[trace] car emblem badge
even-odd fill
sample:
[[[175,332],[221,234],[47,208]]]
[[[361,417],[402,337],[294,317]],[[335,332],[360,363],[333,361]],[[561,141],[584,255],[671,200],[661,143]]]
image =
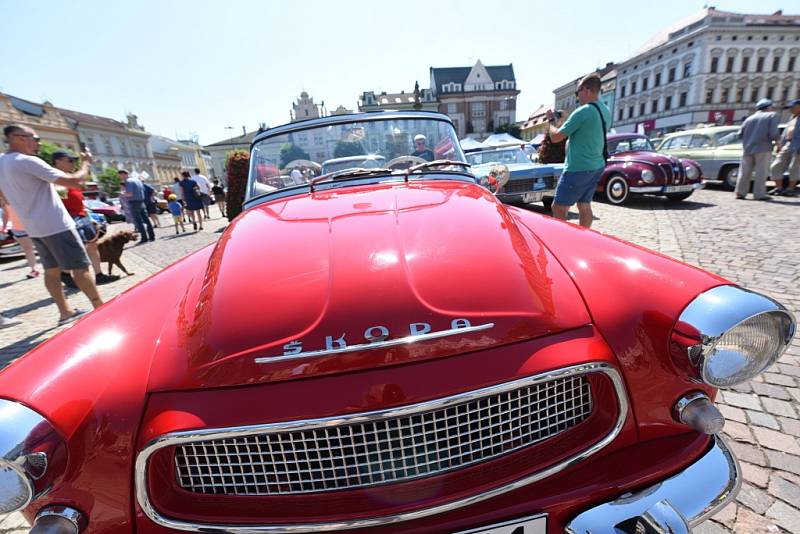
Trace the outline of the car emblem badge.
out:
[[[285,360],[307,358],[369,350],[412,344],[418,342],[474,332],[490,329],[494,327],[494,323],[489,323],[473,326],[469,320],[462,318],[452,319],[449,329],[433,332],[431,324],[427,323],[409,323],[409,336],[389,339],[390,332],[387,327],[379,325],[369,327],[364,331],[363,336],[366,343],[348,345],[345,332],[338,337],[325,336],[325,349],[304,352],[302,340],[294,340],[283,345],[283,354],[279,355],[255,358],[255,363],[267,363]]]

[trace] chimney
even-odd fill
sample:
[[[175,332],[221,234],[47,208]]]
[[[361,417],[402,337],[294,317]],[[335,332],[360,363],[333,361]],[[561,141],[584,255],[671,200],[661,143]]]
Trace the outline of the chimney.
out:
[[[782,16],[783,14],[782,9],[780,9],[778,10],[771,15],[773,16]]]
[[[243,136],[246,136],[247,134],[245,126],[243,124],[242,128],[243,132]]]

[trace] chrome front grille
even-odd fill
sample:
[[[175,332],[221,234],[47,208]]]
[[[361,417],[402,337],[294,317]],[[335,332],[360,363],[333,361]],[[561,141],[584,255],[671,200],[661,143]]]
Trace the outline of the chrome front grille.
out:
[[[502,193],[520,193],[531,192],[535,190],[535,179],[529,178],[524,178],[526,179],[509,180],[503,188]]]
[[[236,436],[184,443],[175,447],[176,480],[183,489],[198,493],[236,495],[284,495],[350,489],[434,475],[499,457],[561,433],[584,421],[592,412],[592,399],[589,382],[585,374],[532,383],[520,381],[397,409],[306,422],[302,421],[262,426],[251,434],[238,431]]]

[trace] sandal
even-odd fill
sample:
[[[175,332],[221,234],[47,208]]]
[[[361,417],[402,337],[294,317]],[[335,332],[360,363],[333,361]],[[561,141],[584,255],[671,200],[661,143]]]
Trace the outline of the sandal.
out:
[[[71,316],[66,318],[58,320],[58,326],[66,325],[76,320],[87,313],[87,310],[78,309],[76,308]]]
[[[26,275],[26,278],[31,279],[37,278],[40,274],[36,269],[32,270]]]

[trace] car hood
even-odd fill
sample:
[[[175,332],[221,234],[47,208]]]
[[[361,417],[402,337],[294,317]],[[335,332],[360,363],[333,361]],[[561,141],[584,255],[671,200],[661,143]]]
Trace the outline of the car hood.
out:
[[[239,385],[365,369],[479,350],[572,329],[591,322],[586,307],[567,273],[528,228],[518,224],[488,191],[470,182],[441,181],[349,187],[263,203],[243,212],[219,239],[202,273],[194,274],[179,304],[167,318],[158,341],[149,384],[150,391]],[[387,347],[351,348],[371,341],[439,333],[442,337]],[[349,352],[324,352],[347,347]]]
[[[628,152],[612,155],[609,161],[612,162],[631,162],[660,165],[661,164],[676,164],[686,160],[675,156],[662,153],[646,151],[631,151],[633,152]]]

